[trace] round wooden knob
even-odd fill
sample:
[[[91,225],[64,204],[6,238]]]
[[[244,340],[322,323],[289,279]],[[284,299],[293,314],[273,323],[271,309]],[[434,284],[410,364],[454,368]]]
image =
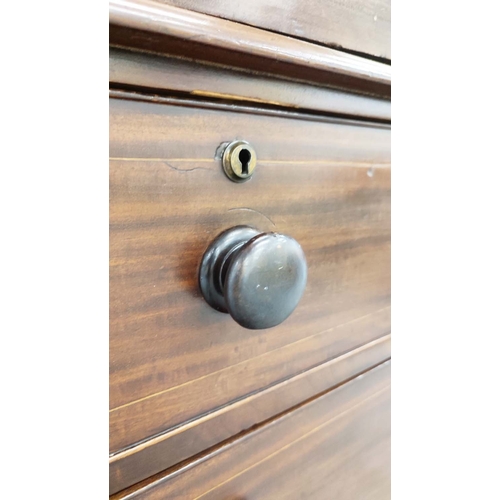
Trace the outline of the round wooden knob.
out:
[[[235,321],[245,328],[254,329],[263,329],[275,326],[283,322],[294,310],[303,294],[307,279],[307,263],[301,247],[292,237],[276,233],[262,233],[248,226],[238,226],[225,231],[215,239],[204,254],[200,268],[199,281],[201,291],[208,304],[219,311],[229,313]]]

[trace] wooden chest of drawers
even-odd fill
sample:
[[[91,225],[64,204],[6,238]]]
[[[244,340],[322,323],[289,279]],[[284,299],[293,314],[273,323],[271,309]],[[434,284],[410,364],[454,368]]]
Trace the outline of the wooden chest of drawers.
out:
[[[390,76],[388,65],[263,30],[157,2],[111,2],[110,118],[110,492],[118,498],[388,498],[390,494],[389,448],[390,280]],[[228,315],[214,310],[204,301],[198,285],[199,265],[207,246],[223,231],[240,224],[291,236],[301,244],[309,267],[305,293],[291,316],[273,329],[251,330],[241,327]],[[229,181],[220,164],[223,145],[235,139],[247,140],[258,155],[253,178],[240,184]]]

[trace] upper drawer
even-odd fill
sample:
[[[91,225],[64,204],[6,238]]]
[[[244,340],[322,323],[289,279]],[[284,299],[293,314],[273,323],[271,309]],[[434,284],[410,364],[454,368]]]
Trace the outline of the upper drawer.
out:
[[[391,59],[391,5],[390,0],[352,0],[348,2],[344,0],[309,0],[305,3],[294,0],[254,0],[250,2],[236,2],[228,0],[213,0],[206,2],[200,2],[196,0],[161,0],[164,3],[254,26],[308,40],[317,41],[329,46],[338,47],[387,59]]]
[[[338,356],[386,334],[390,328],[390,131],[387,127],[337,120],[312,121],[293,114],[249,114],[235,108],[194,107],[193,103],[156,98],[156,102],[112,98],[110,105],[110,400],[111,452],[116,452]],[[252,225],[264,231],[276,231],[292,236],[301,244],[308,262],[308,281],[305,293],[293,315],[274,329],[255,331],[242,328],[230,317],[208,307],[198,290],[197,275],[199,263],[207,246],[223,230],[241,224]],[[238,185],[226,179],[215,153],[221,143],[237,138],[248,140],[256,150],[259,161],[251,181]]]
[[[110,44],[115,47],[185,59],[222,68],[231,68],[252,75],[266,78],[270,75],[283,80],[281,85],[285,87],[287,81],[312,83],[313,85],[371,97],[376,96],[384,100],[390,99],[391,66],[387,64],[304,40],[280,34],[274,19],[287,19],[287,12],[277,9],[277,16],[262,15],[263,22],[270,21],[269,30],[259,28],[172,6],[157,0],[110,0]],[[364,37],[357,35],[352,25],[347,25],[342,17],[334,14],[340,4],[331,9],[325,3],[319,17],[327,32],[337,34],[342,30],[330,27],[338,21],[353,36],[353,40],[360,40]],[[154,80],[154,89],[165,88],[172,79],[168,76]],[[368,7],[368,18],[377,25],[377,15]],[[362,22],[360,32],[365,34],[370,32]],[[307,17],[315,10],[313,6],[307,5]],[[251,2],[248,8],[254,13],[259,12]],[[150,72],[143,82],[152,81]],[[359,52],[354,46],[344,45],[352,50]],[[372,46],[373,42],[370,38],[366,46]],[[189,90],[196,91],[200,90],[197,86]]]

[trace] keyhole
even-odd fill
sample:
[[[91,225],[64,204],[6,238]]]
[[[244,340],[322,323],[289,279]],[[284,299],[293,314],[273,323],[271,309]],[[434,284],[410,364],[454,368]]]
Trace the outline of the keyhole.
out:
[[[242,174],[244,175],[248,175],[248,164],[251,158],[251,153],[246,149],[242,149],[239,154],[239,161],[241,162],[242,168]]]
[[[256,166],[257,158],[257,154],[253,147],[247,142],[243,140],[235,140],[229,143],[224,143],[220,146],[225,146],[224,150],[219,150],[222,154],[222,166],[225,173],[230,180],[240,183],[248,181],[251,178]]]

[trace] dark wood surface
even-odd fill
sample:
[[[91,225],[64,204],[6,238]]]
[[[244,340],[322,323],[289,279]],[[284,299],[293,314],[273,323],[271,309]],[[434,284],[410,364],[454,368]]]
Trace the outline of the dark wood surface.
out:
[[[346,500],[361,499],[386,500],[390,497],[390,362],[386,362],[361,376],[261,426],[178,468],[156,476],[128,490],[116,495],[113,499],[193,499],[216,500],[227,499],[264,500],[313,498],[317,500],[328,499]]]
[[[112,99],[110,123],[110,452],[115,453],[274,384],[381,337],[390,332],[390,130],[383,126],[370,126],[337,120],[321,122],[293,118],[263,116],[226,109],[205,109],[153,102]],[[239,327],[230,317],[212,310],[201,298],[197,284],[197,266],[206,247],[222,230],[238,224],[251,224],[263,230],[275,230],[292,236],[303,246],[309,266],[309,279],[304,297],[293,315],[277,328],[253,332]],[[254,179],[242,185],[231,183],[222,172],[219,160],[213,158],[220,143],[237,137],[249,140],[257,150],[258,163]]]
[[[382,59],[390,59],[390,3],[386,0],[344,2],[315,0],[306,4],[260,0],[243,5],[216,0],[199,3],[188,0],[111,0],[110,9],[110,492],[117,498],[261,499],[292,498],[388,498],[390,494],[389,364],[390,350],[390,65]],[[204,249],[221,231],[241,223],[290,235],[302,245],[310,268],[306,291],[295,312],[280,326],[267,330],[249,332],[205,304],[198,289],[197,272]],[[230,183],[220,166],[220,144],[235,139],[247,139],[258,152],[256,176],[243,186]],[[377,56],[371,60],[356,56],[353,52]]]
[[[110,48],[110,84],[119,87],[124,85],[140,89],[144,92],[164,94],[170,91],[182,92],[193,98],[204,99],[216,99],[241,105],[252,104],[259,106],[270,106],[290,108],[300,111],[342,115],[390,121],[391,103],[387,100],[348,93],[324,87],[314,86],[261,74],[251,73],[240,70],[221,68],[213,65],[192,61]]]
[[[247,2],[236,2],[229,0],[160,0],[164,3],[274,31],[303,39],[308,39],[335,47],[339,47],[387,59],[391,59],[391,0],[352,0],[348,2],[341,0],[309,0],[305,3],[294,0],[254,0]]]
[[[385,64],[260,29],[167,5],[151,0],[136,0],[132,2],[121,0],[110,0],[110,44],[114,46],[139,49],[145,51],[215,63],[225,66],[269,74],[370,95],[378,95],[386,99],[390,98],[390,66]]]
[[[390,334],[323,364],[306,371],[209,414],[126,451],[113,456],[110,461],[110,493],[115,493],[168,468],[236,435],[249,428],[285,411],[320,393],[329,389],[390,358]]]

